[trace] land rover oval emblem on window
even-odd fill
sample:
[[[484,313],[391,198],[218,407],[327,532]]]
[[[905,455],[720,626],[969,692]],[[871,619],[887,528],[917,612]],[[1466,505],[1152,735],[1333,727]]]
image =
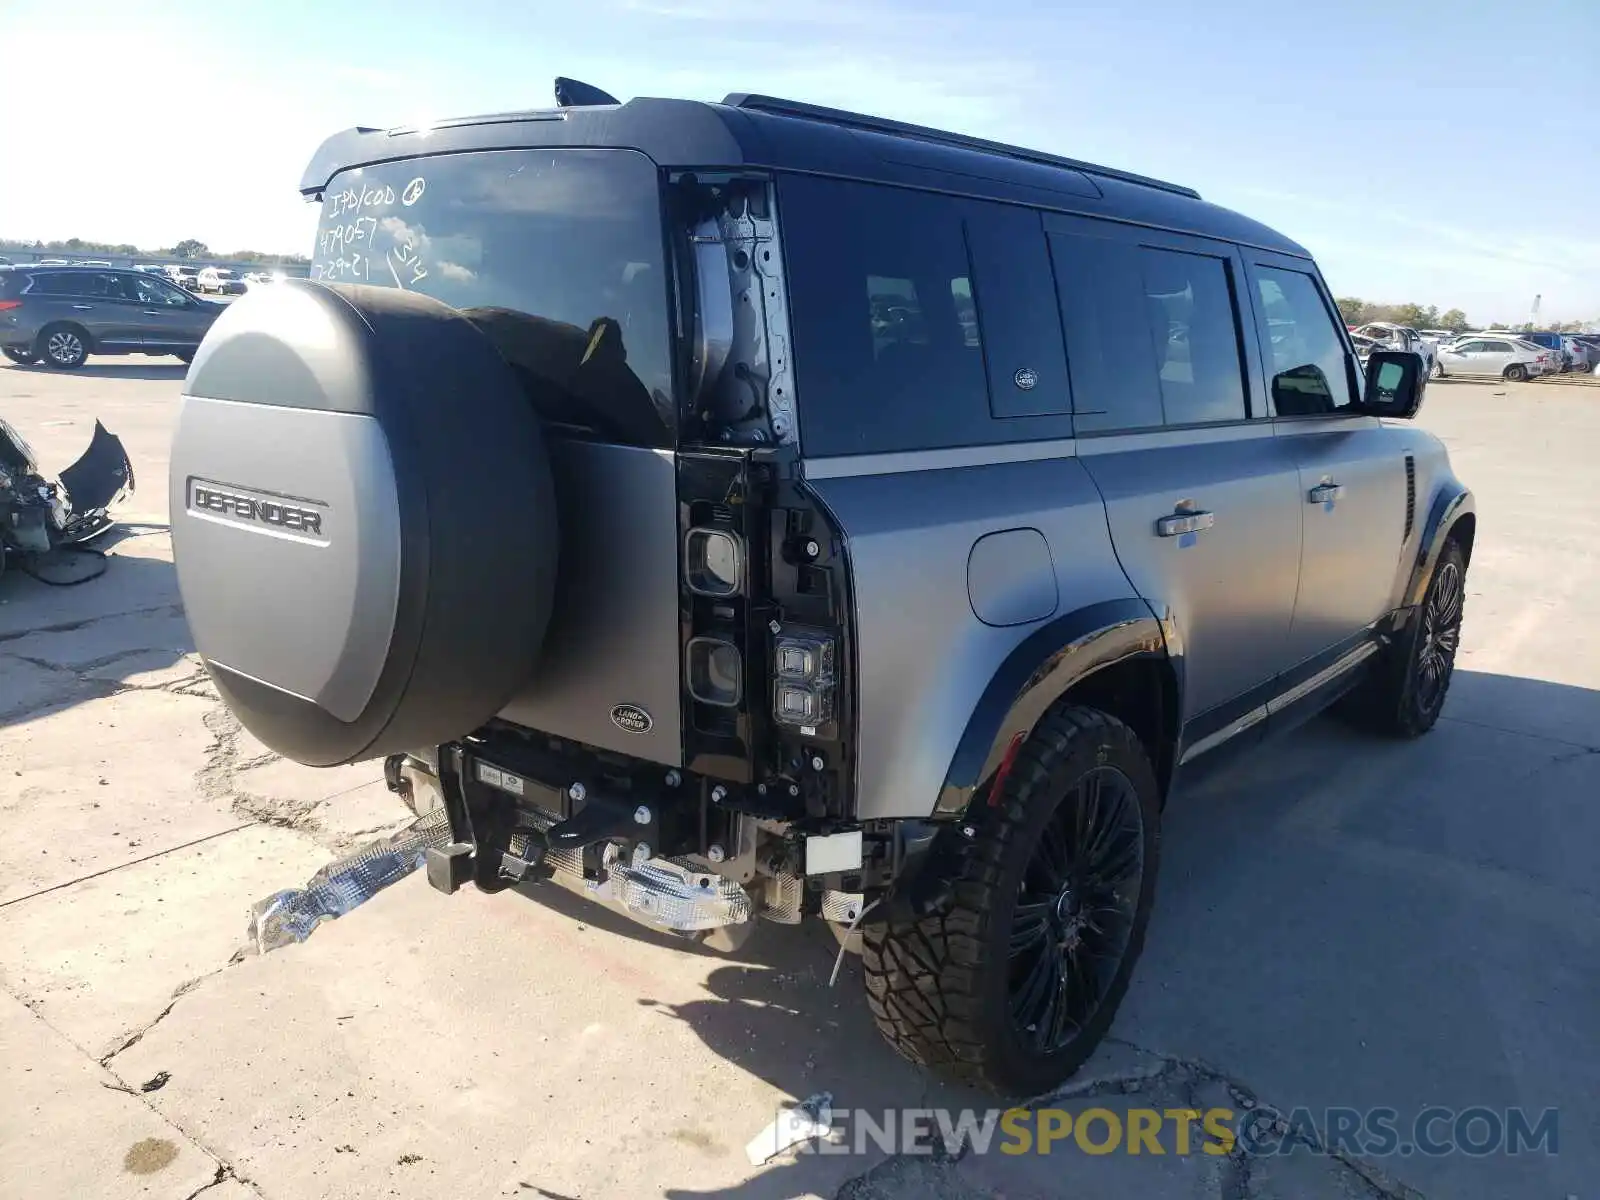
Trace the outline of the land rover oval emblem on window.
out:
[[[1021,368],[1014,374],[1014,382],[1018,388],[1025,391],[1034,389],[1038,381],[1037,374],[1030,368]]]
[[[627,732],[643,734],[650,732],[653,726],[653,719],[647,711],[634,704],[623,703],[615,706],[611,711],[611,718],[617,726]]]

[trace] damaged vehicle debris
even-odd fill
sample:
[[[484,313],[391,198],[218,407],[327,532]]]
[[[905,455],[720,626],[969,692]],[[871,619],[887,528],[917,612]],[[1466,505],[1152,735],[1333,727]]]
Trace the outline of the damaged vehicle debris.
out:
[[[1004,1093],[1039,1096],[1079,1068],[1108,1030],[1133,975],[1155,900],[1162,809],[1181,768],[1345,701],[1380,732],[1415,737],[1437,721],[1453,666],[1476,516],[1440,442],[1409,422],[1422,397],[1417,355],[1379,349],[1360,365],[1313,260],[1290,239],[1174,184],[940,131],[751,94],[714,104],[612,97],[563,79],[556,109],[332,136],[310,161],[300,191],[321,206],[311,278],[250,292],[217,319],[192,361],[176,425],[169,483],[175,565],[191,634],[224,703],[271,750],[313,767],[374,759],[440,843],[376,849],[379,874],[319,881],[258,918],[282,918],[257,941],[293,941],[420,860],[437,890],[534,891],[558,884],[698,944],[732,949],[765,922],[821,921],[861,953],[869,1008],[900,1053]]]
[[[96,421],[90,444],[83,455],[53,480],[42,474],[33,449],[9,423],[0,418],[0,571],[13,564],[47,583],[83,582],[94,575],[58,580],[37,570],[42,560],[61,548],[82,548],[111,529],[115,523],[109,509],[135,490],[133,469],[120,440]]]

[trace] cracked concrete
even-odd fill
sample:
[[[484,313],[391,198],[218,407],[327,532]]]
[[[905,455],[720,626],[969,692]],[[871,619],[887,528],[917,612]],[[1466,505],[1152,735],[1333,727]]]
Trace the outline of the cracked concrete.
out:
[[[1440,387],[1425,415],[1452,435],[1457,470],[1477,487],[1483,523],[1471,576],[1466,640],[1446,719],[1421,743],[1385,745],[1321,721],[1221,776],[1193,782],[1169,805],[1157,919],[1113,1037],[1049,1105],[1072,1111],[1178,1107],[1323,1111],[1330,1106],[1557,1106],[1562,1154],[1364,1158],[1316,1144],[1269,1157],[1127,1154],[798,1155],[752,1170],[741,1149],[781,1104],[826,1088],[849,1108],[990,1106],[892,1057],[870,1029],[853,960],[830,991],[834,942],[820,930],[771,928],[732,958],[688,950],[565,895],[442,898],[409,879],[301,945],[260,958],[239,956],[249,904],[407,818],[372,764],[317,773],[284,761],[238,728],[191,654],[163,536],[119,544],[102,580],[63,592],[9,576],[0,587],[0,812],[15,835],[0,847],[0,1046],[10,1090],[0,1113],[0,1196],[170,1198],[515,1196],[888,1200],[1050,1197],[1233,1200],[1396,1200],[1577,1194],[1600,1174],[1600,1139],[1588,1119],[1600,1057],[1592,1000],[1600,990],[1600,908],[1591,855],[1600,833],[1600,636],[1584,608],[1600,579],[1591,550],[1600,518],[1563,507],[1578,448],[1600,434],[1600,409],[1563,409],[1568,435],[1541,446],[1524,417]],[[51,415],[110,402],[148,492],[135,516],[163,522],[165,432],[175,386],[25,374],[58,389]],[[20,404],[12,417],[49,462],[75,454],[86,428],[40,427]],[[1551,512],[1568,512],[1559,552],[1546,536]]]

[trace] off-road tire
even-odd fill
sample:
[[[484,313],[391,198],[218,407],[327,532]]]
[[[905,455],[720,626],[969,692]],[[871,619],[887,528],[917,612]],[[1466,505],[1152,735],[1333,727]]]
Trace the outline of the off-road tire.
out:
[[[887,918],[863,928],[862,957],[869,1006],[880,1032],[902,1056],[988,1090],[1014,1096],[1040,1096],[1071,1076],[1091,1054],[1112,1023],[1141,950],[1153,902],[1159,856],[1159,788],[1148,755],[1131,729],[1111,715],[1085,707],[1061,706],[1047,712],[1020,749],[997,804],[980,801],[959,825],[939,836],[958,839],[947,900],[933,913],[918,917],[890,898]],[[1103,765],[1115,768],[1132,784],[1142,821],[1143,869],[1131,930],[1122,958],[1098,1006],[1071,1042],[1048,1056],[1023,1048],[1011,1021],[1008,990],[1008,954],[1013,912],[1026,869],[1045,824],[1083,776]]]
[[[1452,537],[1443,547],[1422,601],[1403,635],[1386,650],[1363,685],[1359,686],[1340,702],[1340,713],[1357,726],[1380,735],[1404,739],[1417,738],[1434,727],[1442,711],[1453,675],[1455,650],[1451,650],[1445,661],[1442,682],[1435,695],[1428,696],[1420,683],[1422,658],[1429,645],[1430,609],[1440,598],[1441,578],[1455,571],[1455,587],[1459,593],[1454,606],[1455,645],[1459,643],[1460,623],[1465,601],[1466,559],[1460,544]]]

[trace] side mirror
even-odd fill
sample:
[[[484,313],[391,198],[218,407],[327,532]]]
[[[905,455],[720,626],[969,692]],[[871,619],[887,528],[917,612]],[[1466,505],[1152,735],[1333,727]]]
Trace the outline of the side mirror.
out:
[[[1409,419],[1415,416],[1421,405],[1423,390],[1423,360],[1420,355],[1407,351],[1373,350],[1367,361],[1362,410],[1370,415]]]

